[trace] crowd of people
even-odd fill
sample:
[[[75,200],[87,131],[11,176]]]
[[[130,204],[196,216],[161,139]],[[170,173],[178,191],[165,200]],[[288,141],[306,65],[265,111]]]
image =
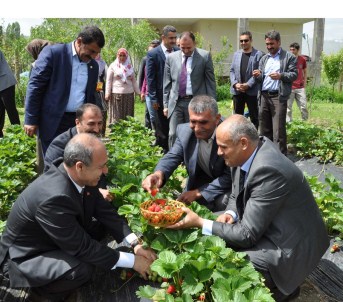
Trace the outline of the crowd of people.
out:
[[[254,266],[263,276],[276,301],[287,301],[298,295],[300,285],[316,266],[329,245],[327,232],[309,185],[301,171],[287,157],[286,118],[292,119],[291,109],[294,97],[301,109],[303,119],[307,119],[305,87],[306,83],[306,64],[299,54],[299,43],[290,44],[290,52],[281,48],[281,38],[279,32],[271,31],[265,34],[266,54],[252,46],[252,34],[248,31],[242,32],[239,38],[241,49],[234,54],[230,70],[230,81],[235,113],[226,119],[219,113],[216,98],[216,84],[211,53],[196,47],[195,35],[187,30],[178,37],[176,27],[168,25],[162,29],[161,40],[153,40],[141,65],[137,82],[129,53],[125,48],[120,48],[113,63],[108,66],[100,55],[106,39],[97,26],[86,26],[70,44],[55,44],[39,39],[27,47],[34,59],[26,94],[24,132],[30,136],[37,135],[44,160],[44,172],[21,193],[10,212],[0,243],[0,269],[3,276],[9,279],[11,287],[30,287],[31,302],[46,296],[52,301],[60,301],[72,291],[88,281],[95,267],[113,271],[116,267],[132,268],[146,278],[150,272],[150,265],[158,257],[153,250],[144,248],[139,236],[132,232],[124,218],[120,217],[111,203],[115,197],[111,195],[106,186],[107,160],[106,146],[98,137],[105,135],[107,112],[109,123],[115,123],[127,116],[134,116],[134,102],[136,94],[146,103],[145,124],[154,131],[156,145],[161,147],[164,154],[153,171],[142,182],[142,187],[149,192],[163,187],[179,164],[185,165],[188,175],[184,191],[176,198],[187,206],[194,201],[205,206],[218,215],[216,221],[205,220],[184,206],[185,217],[169,229],[201,228],[203,235],[216,235],[224,239],[228,246],[238,251],[244,251]],[[1,52],[0,94],[0,125],[2,131],[5,107],[12,123],[21,123],[14,105],[14,89],[16,82]],[[118,251],[100,242],[108,234],[132,248],[133,253]],[[249,110],[249,119],[244,116],[245,103]]]

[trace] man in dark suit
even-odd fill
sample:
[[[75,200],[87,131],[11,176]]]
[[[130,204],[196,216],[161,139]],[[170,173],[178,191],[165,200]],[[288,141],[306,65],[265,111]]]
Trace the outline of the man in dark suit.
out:
[[[75,124],[77,125],[69,129],[58,136],[52,141],[47,150],[44,159],[44,173],[48,170],[55,160],[61,157],[63,157],[65,148],[67,144],[76,134],[81,133],[90,133],[95,135],[100,136],[102,130],[103,122],[103,115],[101,109],[96,105],[89,103],[87,103],[80,106],[76,111],[76,115]],[[98,186],[100,192],[106,201],[112,201],[113,197],[107,188],[107,184],[106,182],[105,175],[103,175],[100,180]]]
[[[215,130],[217,126],[221,121],[221,117],[219,113],[216,100],[209,96],[204,95],[200,95],[193,98],[189,105],[190,123],[180,124],[177,129],[177,137],[175,143],[168,153],[160,160],[155,169],[155,172],[147,177],[142,184],[143,188],[150,192],[153,187],[159,188],[163,186],[175,170],[182,162],[185,164],[189,177],[184,191],[177,199],[188,204],[195,201],[206,206],[213,211],[223,210],[225,208],[231,188],[231,178],[229,168],[225,166],[224,160],[217,155],[218,148],[215,138]]]
[[[99,70],[97,62],[94,59],[101,50],[105,42],[103,34],[100,29],[94,26],[90,26],[83,29],[79,34],[76,40],[68,44],[58,44],[45,47],[40,54],[32,70],[26,93],[24,130],[29,136],[33,136],[37,131],[42,144],[43,153],[44,155],[52,140],[58,135],[75,125],[75,112],[78,107],[84,103],[95,103],[95,93]]]
[[[180,223],[175,224],[172,228],[180,228],[197,227],[202,228],[203,235],[216,235],[224,239],[229,247],[246,252],[256,270],[261,272],[276,301],[287,301],[299,293],[299,286],[317,265],[320,259],[329,246],[329,240],[324,223],[308,182],[298,167],[279,151],[277,147],[267,137],[259,137],[256,129],[253,124],[242,115],[233,115],[224,121],[217,129],[218,154],[224,158],[226,165],[232,167],[232,177],[233,181],[232,194],[226,212],[218,217],[216,222],[203,219],[187,208],[183,208],[187,215]]]
[[[75,136],[65,147],[63,163],[52,167],[28,186],[20,195],[12,207],[0,244],[0,258],[1,270],[5,277],[9,278],[11,287],[31,287],[35,295],[39,295],[47,297],[54,301],[59,301],[72,290],[78,287],[90,279],[95,266],[107,270],[111,270],[117,267],[131,267],[145,277],[152,262],[157,256],[149,249],[144,249],[123,218],[118,215],[110,204],[99,198],[99,192],[96,187],[102,173],[107,173],[107,152],[104,144],[92,134],[83,133]],[[92,224],[92,217],[96,218],[114,238],[118,243],[123,240],[133,248],[135,254],[120,252],[109,247],[92,238],[89,232]]]
[[[188,105],[193,96],[206,94],[216,100],[216,86],[213,63],[210,52],[196,47],[195,37],[192,32],[183,32],[180,37],[180,43],[181,51],[173,53],[169,56],[166,59],[163,81],[163,93],[164,115],[168,117],[169,121],[169,149],[174,144],[176,137],[176,129],[178,124],[182,123],[189,122]]]
[[[146,70],[146,64],[147,56],[144,56],[140,64],[138,75],[138,81],[139,89],[141,93],[141,101],[146,103],[145,110],[145,127],[154,130],[155,124],[155,114],[154,110],[151,105],[150,99],[148,95],[147,87]],[[157,47],[160,45],[160,41],[156,39],[152,41],[151,42],[148,48],[148,51],[152,50],[152,49]]]
[[[169,123],[166,116],[163,113],[163,79],[166,56],[180,48],[175,46],[176,42],[176,29],[172,26],[168,25],[163,28],[161,39],[162,37],[162,41],[161,45],[151,50],[147,54],[146,68],[148,85],[148,94],[153,107],[156,111],[155,131],[156,141],[156,145],[157,145],[163,148],[164,153],[168,152],[168,141]]]

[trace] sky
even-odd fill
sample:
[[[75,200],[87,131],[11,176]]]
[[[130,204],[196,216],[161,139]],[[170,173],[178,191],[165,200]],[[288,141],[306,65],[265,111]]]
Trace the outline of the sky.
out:
[[[63,17],[88,18],[92,17],[115,18],[151,18],[155,17],[162,18],[274,18],[326,18],[324,40],[338,40],[343,41],[343,21],[341,11],[341,0],[331,0],[324,2],[319,5],[315,5],[314,1],[306,0],[297,1],[293,7],[284,2],[284,8],[276,7],[273,9],[266,9],[265,5],[261,5],[261,1],[251,0],[245,0],[243,8],[238,6],[238,1],[232,2],[232,4],[224,0],[196,1],[173,0],[172,5],[168,5],[164,2],[159,0],[149,0],[145,1],[137,0],[131,0],[129,5],[122,7],[118,5],[118,1],[104,0],[99,6],[93,1],[83,0],[82,5],[76,0],[72,1],[68,0],[59,0],[57,4],[50,4],[45,0],[11,0],[2,2],[0,13],[0,24],[6,25],[13,22],[18,21],[20,24],[22,32],[26,35],[30,35],[30,27],[41,24],[44,18]],[[313,38],[313,21],[304,25],[303,33],[307,34],[309,38]],[[161,3],[165,4],[161,8]]]

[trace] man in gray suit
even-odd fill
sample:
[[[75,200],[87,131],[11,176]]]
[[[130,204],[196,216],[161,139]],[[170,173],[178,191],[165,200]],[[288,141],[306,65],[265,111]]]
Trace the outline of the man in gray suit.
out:
[[[250,31],[241,32],[240,39],[240,44],[242,49],[234,53],[233,59],[230,70],[230,79],[231,87],[230,91],[233,96],[234,113],[244,115],[245,104],[248,107],[250,119],[257,129],[259,124],[258,117],[258,103],[257,105],[258,84],[252,74],[253,70],[258,69],[259,63],[263,53],[252,46],[252,35]]]
[[[204,95],[200,95],[193,98],[189,105],[190,123],[180,124],[177,128],[177,137],[173,146],[169,151],[158,163],[153,174],[149,175],[142,183],[143,188],[150,192],[153,187],[159,188],[163,186],[178,166],[183,162],[186,167],[189,176],[184,191],[177,199],[188,204],[195,201],[206,206],[213,211],[219,211],[225,209],[231,191],[231,179],[230,170],[225,164],[223,158],[219,157],[217,153],[218,149],[215,138],[215,130],[217,126],[222,121],[218,109],[216,100],[209,96]]]
[[[180,228],[197,227],[202,228],[203,235],[216,235],[224,239],[229,247],[246,252],[256,270],[260,271],[265,279],[265,284],[272,291],[275,301],[286,301],[299,293],[299,286],[317,265],[320,259],[329,246],[329,240],[324,223],[309,185],[301,171],[266,137],[259,137],[256,129],[253,124],[241,115],[233,115],[224,121],[217,129],[218,154],[224,158],[226,165],[231,166],[233,184],[231,197],[225,213],[221,214],[215,222],[201,218],[187,208],[183,208],[188,215],[181,221],[170,228]]]
[[[195,35],[191,32],[183,32],[180,37],[180,45],[181,51],[175,52],[166,58],[163,82],[163,102],[164,108],[163,113],[169,120],[169,139],[168,137],[169,149],[174,144],[176,137],[176,129],[178,124],[189,122],[188,105],[193,96],[206,94],[216,99],[216,85],[213,64],[211,54],[207,51],[195,47]]]
[[[2,52],[0,50],[0,138],[3,137],[3,129],[5,121],[5,110],[6,110],[11,123],[12,124],[20,124],[19,114],[18,113],[15,102],[15,84],[17,83],[15,78]]]

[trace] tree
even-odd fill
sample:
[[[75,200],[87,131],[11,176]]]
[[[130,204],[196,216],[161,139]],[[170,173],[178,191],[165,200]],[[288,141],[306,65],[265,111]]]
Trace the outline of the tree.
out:
[[[340,52],[336,54],[326,55],[323,53],[322,58],[324,71],[326,74],[330,85],[332,85],[332,90],[334,91],[335,86],[338,81],[343,73],[343,51],[341,50]]]

